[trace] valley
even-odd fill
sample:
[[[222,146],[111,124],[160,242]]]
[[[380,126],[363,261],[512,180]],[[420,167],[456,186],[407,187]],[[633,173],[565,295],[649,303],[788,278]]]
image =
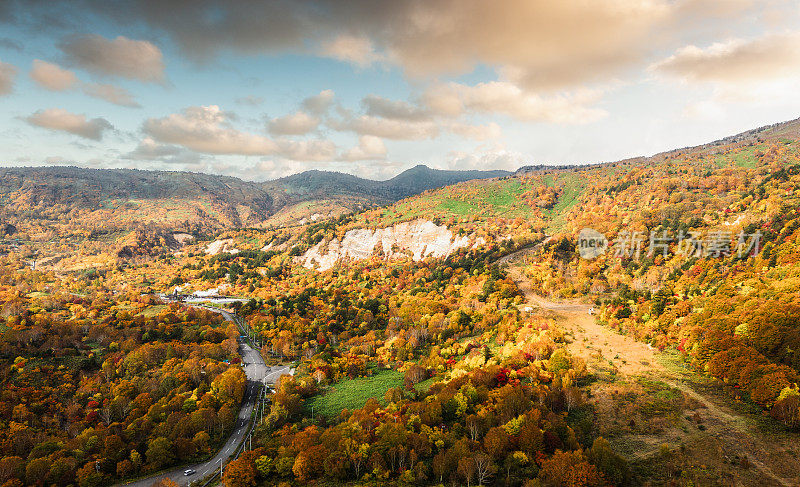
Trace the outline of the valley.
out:
[[[283,485],[481,484],[486,485],[796,485],[800,399],[797,356],[798,271],[800,140],[784,139],[796,121],[721,142],[636,160],[562,168],[537,168],[425,190],[390,203],[376,199],[356,210],[330,215],[309,202],[306,219],[266,224],[275,207],[235,211],[241,220],[149,221],[143,205],[96,205],[41,186],[39,199],[19,200],[19,189],[4,193],[8,223],[0,265],[0,372],[6,386],[0,397],[0,481],[14,485],[224,485],[228,487]],[[168,208],[188,214],[212,199],[211,190],[192,193],[175,189]],[[585,259],[577,238],[587,227],[608,240],[608,248]],[[736,235],[759,235],[758,246],[740,252]],[[157,209],[167,204],[139,190],[124,190]],[[638,231],[640,252],[619,250]],[[667,236],[658,251],[650,252],[651,234]],[[124,188],[105,184],[93,195],[117,194]],[[258,389],[263,380],[275,389],[265,396]],[[250,183],[239,182],[242,191],[255,191]],[[125,172],[92,179],[124,178]]]
[[[196,1],[0,0],[0,487],[800,487],[800,78],[800,11],[797,0],[506,0],[332,0]]]

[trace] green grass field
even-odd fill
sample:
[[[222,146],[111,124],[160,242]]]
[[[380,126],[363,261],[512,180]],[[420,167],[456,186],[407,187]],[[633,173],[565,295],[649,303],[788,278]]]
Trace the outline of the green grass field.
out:
[[[744,168],[755,168],[758,164],[758,160],[756,156],[756,152],[765,150],[767,146],[764,143],[746,147],[739,148],[725,154],[718,154],[715,159],[715,162],[718,167],[724,167],[727,165],[732,164],[737,167]]]
[[[312,397],[307,401],[306,406],[309,410],[313,407],[314,414],[330,417],[336,416],[344,409],[353,410],[362,407],[369,398],[376,398],[380,404],[385,405],[383,397],[388,389],[403,386],[403,373],[395,370],[381,370],[375,372],[373,376],[345,380],[335,384],[319,395]]]
[[[551,233],[557,230],[560,230],[565,222],[565,217],[568,211],[578,203],[581,194],[585,188],[586,182],[582,174],[568,172],[561,174],[554,180],[552,175],[545,176],[544,181],[547,186],[561,186],[563,192],[552,209],[548,210],[544,213],[552,219],[548,229]]]
[[[152,317],[156,316],[162,312],[166,307],[166,305],[154,305],[147,308],[140,313],[139,314],[145,317]]]
[[[425,195],[407,200],[387,208],[382,215],[383,224],[388,226],[403,220],[407,220],[419,217],[428,218],[438,217],[444,219],[452,217],[462,218],[474,215],[514,217],[527,217],[532,210],[520,199],[522,195],[528,188],[520,180],[516,179],[497,180],[463,183],[441,189]]]

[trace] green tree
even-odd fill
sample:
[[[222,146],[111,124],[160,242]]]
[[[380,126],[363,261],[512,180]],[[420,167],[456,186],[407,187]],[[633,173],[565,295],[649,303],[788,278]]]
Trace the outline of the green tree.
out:
[[[159,437],[150,441],[145,455],[149,464],[156,470],[173,462],[175,458],[174,453],[174,448],[172,442],[168,439],[164,437]]]
[[[624,486],[632,484],[632,472],[625,459],[616,454],[613,450],[609,442],[600,436],[599,438],[595,439],[590,450],[588,452],[588,460],[597,467],[604,475],[609,480],[616,486]]]

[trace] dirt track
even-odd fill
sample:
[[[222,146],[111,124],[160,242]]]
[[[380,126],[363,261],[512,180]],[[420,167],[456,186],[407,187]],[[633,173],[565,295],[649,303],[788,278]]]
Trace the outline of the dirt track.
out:
[[[584,359],[587,365],[599,360],[613,365],[623,376],[644,376],[658,380],[680,391],[700,404],[706,421],[708,435],[728,451],[747,458],[757,472],[755,483],[738,480],[731,485],[771,485],[793,487],[800,486],[800,442],[795,434],[765,434],[755,425],[753,420],[739,414],[715,398],[711,398],[692,388],[679,375],[668,370],[658,362],[658,350],[599,324],[589,311],[592,306],[577,302],[553,302],[536,295],[519,267],[515,266],[515,254],[503,259],[502,264],[508,264],[509,274],[524,294],[529,305],[553,312],[566,333],[572,333],[574,338],[567,346],[570,353]]]

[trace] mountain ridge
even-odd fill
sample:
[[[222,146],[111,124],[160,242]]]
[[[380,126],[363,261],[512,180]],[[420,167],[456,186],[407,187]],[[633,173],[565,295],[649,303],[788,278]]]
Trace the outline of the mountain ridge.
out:
[[[339,213],[360,208],[384,205],[427,190],[467,180],[499,177],[511,174],[506,171],[443,171],[419,165],[385,181],[375,181],[343,173],[312,170],[272,181],[260,182],[246,181],[236,177],[184,171],[163,171],[132,169],[100,169],[71,166],[0,167],[0,201],[4,206],[2,218],[7,219],[16,212],[35,209],[45,211],[57,206],[93,211],[111,208],[122,210],[131,205],[131,219],[141,221],[145,215],[135,213],[154,213],[145,222],[168,223],[173,220],[197,224],[209,230],[263,224],[282,209],[301,203],[334,202],[335,209],[328,212]]]

